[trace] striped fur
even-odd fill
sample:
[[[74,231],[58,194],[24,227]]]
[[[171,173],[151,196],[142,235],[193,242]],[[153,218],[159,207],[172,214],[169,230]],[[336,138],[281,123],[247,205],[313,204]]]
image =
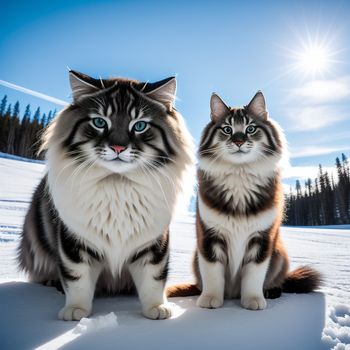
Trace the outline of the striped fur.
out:
[[[197,246],[194,262],[194,269],[197,281],[196,286],[178,286],[169,290],[169,295],[181,294],[182,290],[196,292],[196,287],[202,292],[197,302],[200,307],[215,308],[222,306],[224,298],[235,298],[240,297],[242,306],[248,309],[264,309],[266,305],[265,297],[272,298],[278,297],[283,289],[289,292],[294,291],[310,292],[319,286],[320,278],[319,273],[309,268],[301,268],[295,272],[288,273],[289,263],[279,232],[283,214],[283,195],[280,176],[280,165],[285,153],[284,138],[282,132],[276,123],[269,118],[262,93],[258,92],[248,106],[241,108],[229,108],[216,94],[211,97],[211,121],[204,130],[199,148],[198,191],[197,214],[196,220]]]
[[[27,272],[32,281],[48,284],[62,284],[66,297],[66,304],[59,313],[59,319],[76,320],[91,314],[93,294],[112,294],[137,291],[142,304],[143,314],[150,319],[160,319],[169,317],[170,309],[166,302],[164,287],[167,278],[169,254],[169,224],[179,194],[183,188],[185,177],[193,162],[192,142],[181,116],[173,107],[176,85],[174,77],[151,85],[124,79],[97,80],[76,72],[72,72],[70,76],[74,102],[61,112],[49,127],[43,141],[43,147],[46,151],[48,171],[35,191],[24,225],[18,255],[20,267]],[[147,126],[139,133],[134,126],[141,121]]]

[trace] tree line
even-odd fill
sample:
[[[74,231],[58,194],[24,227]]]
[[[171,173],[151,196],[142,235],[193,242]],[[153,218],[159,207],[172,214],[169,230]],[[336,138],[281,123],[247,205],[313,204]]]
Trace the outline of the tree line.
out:
[[[298,179],[296,182],[295,192],[291,190],[289,195],[286,196],[286,213],[284,221],[284,225],[308,226],[323,225],[350,224],[350,176],[349,163],[345,154],[342,154],[341,158],[337,157],[335,163],[338,180],[335,182],[333,177],[319,165],[319,171],[317,177],[313,182],[310,178],[306,181],[303,187]]]
[[[32,159],[42,159],[43,156],[38,156],[37,152],[40,146],[40,136],[43,130],[55,116],[57,110],[50,110],[47,114],[41,112],[40,107],[36,108],[35,112],[32,115],[31,106],[28,104],[25,108],[22,115],[19,100],[13,105],[8,102],[7,95],[5,95],[0,102],[0,152],[16,155]]]

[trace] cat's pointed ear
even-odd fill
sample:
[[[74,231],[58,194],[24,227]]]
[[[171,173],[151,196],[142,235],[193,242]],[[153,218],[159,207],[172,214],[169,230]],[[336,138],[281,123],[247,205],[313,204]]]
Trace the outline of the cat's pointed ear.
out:
[[[265,99],[263,93],[259,90],[255,95],[246,108],[247,108],[248,112],[249,112],[255,116],[259,117],[265,120],[267,120],[268,116],[268,111],[267,111]]]
[[[176,96],[176,89],[177,85],[175,77],[171,77],[154,83],[148,83],[144,84],[144,86],[141,90],[146,96],[159,102],[165,105],[168,109],[172,109]]]
[[[69,76],[70,84],[72,92],[73,100],[75,101],[81,97],[88,94],[95,92],[101,89],[101,84],[100,80],[92,78],[85,74],[72,70],[69,71]]]
[[[213,93],[211,97],[210,104],[211,114],[211,118],[213,122],[216,122],[226,115],[230,112],[230,109],[222,99],[215,93]]]

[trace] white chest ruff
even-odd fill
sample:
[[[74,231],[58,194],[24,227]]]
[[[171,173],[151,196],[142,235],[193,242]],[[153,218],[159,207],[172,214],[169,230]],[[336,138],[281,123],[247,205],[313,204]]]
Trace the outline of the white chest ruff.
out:
[[[274,222],[278,216],[278,208],[273,207],[256,215],[234,217],[226,215],[208,207],[199,196],[198,201],[198,208],[202,220],[207,227],[213,228],[222,234],[226,240],[228,249],[227,254],[228,261],[229,275],[234,279],[238,272],[242,264],[247,245],[250,239],[258,232],[268,229]]]
[[[248,176],[242,177],[235,174],[229,174],[231,175],[226,175],[224,180],[218,178],[217,184],[224,183],[224,192],[226,196],[226,200],[230,200],[233,201],[233,205],[241,208],[245,207],[247,203],[257,201],[257,193],[259,193],[261,187],[266,185],[268,179],[255,176]]]
[[[111,176],[99,181],[92,179],[85,180],[81,183],[63,180],[53,181],[54,175],[49,173],[50,187],[55,205],[61,218],[72,232],[91,245],[105,256],[105,261],[113,274],[122,269],[123,265],[130,257],[136,251],[149,242],[161,235],[170,223],[172,209],[169,203],[174,203],[174,190],[151,188],[119,176]]]
[[[242,263],[248,242],[257,232],[265,230],[272,226],[279,214],[279,208],[275,207],[262,211],[256,214],[230,216],[213,209],[207,206],[199,195],[198,202],[198,206],[201,218],[207,227],[211,227],[218,231],[224,236],[228,243],[228,264],[232,274],[236,274]],[[254,202],[258,200],[256,196],[260,192],[262,187],[266,186],[270,180],[275,175],[276,167],[276,163],[266,164],[264,162],[244,167],[228,165],[219,163],[217,167],[208,168],[205,160],[200,163],[201,169],[207,172],[214,180],[217,186],[222,186],[227,201],[233,201],[233,206],[244,209],[248,202]]]

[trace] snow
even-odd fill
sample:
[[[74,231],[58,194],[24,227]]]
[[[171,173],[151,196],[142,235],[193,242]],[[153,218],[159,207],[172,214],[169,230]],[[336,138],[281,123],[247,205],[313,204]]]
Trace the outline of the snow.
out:
[[[93,318],[83,318],[79,321],[78,325],[74,328],[73,332],[78,334],[82,334],[90,332],[94,332],[100,330],[104,328],[113,328],[118,326],[117,317],[114,312],[111,312],[111,313]]]
[[[282,235],[290,255],[293,268],[307,263],[322,271],[325,280],[321,290],[315,293],[302,295],[284,294],[277,300],[268,300],[268,308],[263,311],[250,311],[242,309],[238,300],[225,301],[223,308],[215,310],[201,309],[195,306],[196,297],[170,299],[174,309],[174,317],[165,321],[151,321],[141,316],[139,302],[135,296],[121,296],[110,298],[99,298],[94,301],[94,314],[88,319],[83,319],[79,322],[65,322],[57,320],[57,314],[64,302],[64,296],[54,288],[28,283],[25,276],[17,271],[15,261],[16,249],[23,220],[34,188],[44,173],[44,164],[0,158],[0,298],[1,302],[0,325],[0,347],[4,349],[55,349],[59,348],[72,349],[110,349],[163,348],[174,349],[179,347],[229,349],[341,349],[350,350],[350,268],[349,264],[350,246],[350,229],[345,227],[309,228],[282,227]],[[195,241],[193,213],[178,214],[171,226],[171,266],[169,282],[174,283],[192,281],[191,262]]]
[[[53,288],[22,282],[7,282],[0,289],[0,300],[12,300],[2,306],[0,325],[0,337],[3,349],[17,349],[41,347],[47,349],[65,345],[65,349],[115,349],[117,344],[120,349],[152,348],[157,349],[175,349],[185,347],[196,348],[196,344],[205,349],[283,349],[287,350],[306,349],[327,349],[321,339],[325,315],[325,299],[322,293],[310,295],[288,295],[269,303],[268,309],[260,312],[249,311],[241,308],[237,300],[226,301],[223,308],[216,310],[199,309],[195,304],[196,297],[176,298],[171,300],[181,312],[169,320],[163,321],[154,321],[146,319],[140,314],[140,304],[136,297],[99,298],[95,300],[92,324],[96,323],[98,318],[113,312],[118,316],[118,326],[107,327],[91,332],[75,333],[77,322],[65,322],[56,320],[57,311],[63,304],[63,295]],[[18,336],[18,329],[22,332],[23,336]]]
[[[7,278],[12,279],[25,278],[22,274],[17,271],[15,260],[15,250],[17,246],[20,231],[34,188],[41,178],[44,172],[45,168],[43,164],[0,158],[0,250],[0,279],[4,280]]]
[[[332,321],[332,325],[325,328],[323,332],[322,337],[323,342],[327,344],[334,349],[341,350],[350,350],[350,307],[345,305],[338,305],[334,307],[331,307],[329,316]]]

